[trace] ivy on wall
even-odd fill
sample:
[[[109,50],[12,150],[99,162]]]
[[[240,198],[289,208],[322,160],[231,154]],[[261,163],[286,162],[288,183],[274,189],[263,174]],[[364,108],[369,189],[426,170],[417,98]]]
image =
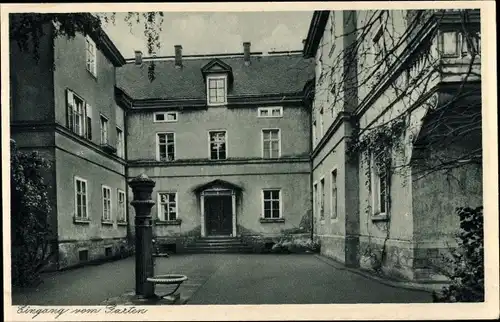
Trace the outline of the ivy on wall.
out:
[[[364,251],[364,255],[370,258],[372,269],[377,272],[381,272],[383,263],[385,260],[387,252],[386,245],[390,235],[390,228],[389,211],[385,220],[380,222],[375,225],[385,232],[384,242],[380,250],[372,241],[372,235],[370,231],[370,217],[372,213],[372,207],[370,198],[372,195],[372,169],[380,173],[385,171],[388,183],[390,182],[391,175],[397,170],[397,166],[394,160],[394,155],[404,155],[405,143],[403,136],[407,127],[407,121],[403,115],[386,123],[367,130],[361,135],[356,131],[349,142],[347,148],[347,157],[352,160],[358,159],[364,171],[365,179],[364,185],[367,191],[367,196],[365,212],[367,216],[366,225],[368,236],[368,244]],[[390,184],[387,184],[386,187],[387,209],[390,209],[391,201]]]

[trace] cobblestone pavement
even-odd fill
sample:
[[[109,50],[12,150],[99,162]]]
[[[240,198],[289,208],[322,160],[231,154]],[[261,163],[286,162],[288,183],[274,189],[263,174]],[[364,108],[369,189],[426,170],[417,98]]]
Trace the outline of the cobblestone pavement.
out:
[[[177,273],[187,275],[189,280],[183,283],[179,290],[183,299],[189,304],[285,304],[368,303],[402,303],[431,302],[431,297],[429,292],[392,287],[342,268],[338,265],[333,266],[311,255],[207,254],[180,254],[165,258],[156,258],[155,274]],[[37,288],[15,291],[13,295],[13,305],[99,305],[108,299],[133,291],[135,283],[134,257],[126,259],[59,272],[46,274],[43,283]],[[157,294],[167,293],[164,287],[157,286]]]

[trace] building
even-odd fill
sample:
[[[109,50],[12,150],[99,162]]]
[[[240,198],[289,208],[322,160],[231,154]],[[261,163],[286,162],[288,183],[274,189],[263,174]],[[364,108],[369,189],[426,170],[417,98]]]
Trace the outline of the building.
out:
[[[482,205],[481,136],[481,108],[479,10],[427,10],[423,11],[370,10],[366,11],[318,11],[314,13],[304,48],[304,57],[316,59],[315,83],[309,94],[313,100],[312,114],[313,148],[311,154],[314,208],[314,236],[321,241],[321,253],[353,267],[359,267],[414,281],[437,280],[444,278],[442,260],[455,245],[454,235],[457,231],[459,219],[455,212],[455,207],[468,206],[473,207]]]
[[[124,58],[105,34],[101,33],[88,37],[78,34],[71,40],[64,37],[52,38],[53,26],[46,25],[44,35],[40,40],[40,61],[35,62],[32,53],[21,52],[15,41],[10,44],[11,105],[11,136],[22,150],[37,150],[53,164],[45,178],[49,188],[49,194],[52,206],[51,221],[54,256],[52,268],[63,268],[98,258],[118,255],[122,251],[126,241],[128,225],[126,213],[127,194],[126,161],[124,157],[125,135],[125,110],[114,101],[115,69],[125,64]]]
[[[155,219],[154,235],[158,243],[182,252],[188,244],[201,237],[222,236],[243,239],[255,248],[260,248],[269,240],[277,241],[284,233],[292,231],[310,235],[311,200],[310,195],[310,114],[302,92],[314,73],[314,60],[303,58],[301,51],[291,52],[258,53],[250,52],[250,43],[245,43],[243,53],[208,56],[182,56],[182,47],[175,46],[175,57],[147,58],[137,51],[135,59],[126,61],[103,31],[87,37],[77,33],[74,38],[52,37],[55,26],[47,25],[39,47],[40,60],[36,62],[31,52],[22,52],[14,41],[10,46],[11,104],[11,136],[21,150],[37,150],[53,164],[46,176],[52,208],[51,219],[54,258],[51,268],[60,269],[127,253],[134,231],[134,209],[128,205],[133,195],[126,182],[143,172],[156,181],[154,194],[157,205],[152,212]],[[148,80],[148,68],[152,62],[156,65],[156,80]]]
[[[310,114],[302,92],[314,73],[313,61],[302,57],[301,51],[293,52],[256,53],[250,51],[250,43],[244,43],[242,53],[207,56],[182,56],[182,46],[175,46],[175,57],[143,58],[141,52],[117,71],[117,101],[127,112],[127,160],[129,178],[144,173],[157,182],[153,192],[158,206],[151,210],[156,219],[154,233],[159,244],[181,251],[194,239],[212,236],[242,237],[253,246],[262,247],[265,242],[279,239],[285,231],[295,230],[310,233],[303,223],[308,221],[311,211],[310,188]],[[148,65],[154,62],[156,79],[150,83],[148,77]]]

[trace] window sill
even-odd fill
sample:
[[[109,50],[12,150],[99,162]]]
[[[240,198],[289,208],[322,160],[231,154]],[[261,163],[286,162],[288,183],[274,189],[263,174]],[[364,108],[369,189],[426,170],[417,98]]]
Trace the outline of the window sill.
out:
[[[74,218],[74,223],[77,224],[90,224],[90,220],[88,219],[86,219]]]
[[[126,226],[129,224],[125,221],[118,221],[117,224],[119,226]]]
[[[260,218],[260,223],[284,223],[285,221],[285,219],[283,218]]]
[[[101,221],[101,224],[104,225],[113,225],[113,222],[111,221],[103,221],[105,220]]]
[[[388,218],[387,214],[383,213],[384,214],[380,214],[372,215],[371,217],[371,221],[374,222],[387,221],[389,220],[389,216]]]
[[[159,226],[160,225],[181,225],[182,221],[181,219],[177,219],[175,220],[159,220],[155,222],[155,225]]]

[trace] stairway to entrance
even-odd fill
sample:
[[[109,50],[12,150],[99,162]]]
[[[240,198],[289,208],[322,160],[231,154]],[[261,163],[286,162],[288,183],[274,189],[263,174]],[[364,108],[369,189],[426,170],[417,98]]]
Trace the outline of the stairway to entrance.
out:
[[[186,252],[191,253],[252,253],[252,247],[244,243],[241,239],[237,237],[221,236],[211,236],[209,237],[202,237],[196,240],[194,243],[187,245]]]

